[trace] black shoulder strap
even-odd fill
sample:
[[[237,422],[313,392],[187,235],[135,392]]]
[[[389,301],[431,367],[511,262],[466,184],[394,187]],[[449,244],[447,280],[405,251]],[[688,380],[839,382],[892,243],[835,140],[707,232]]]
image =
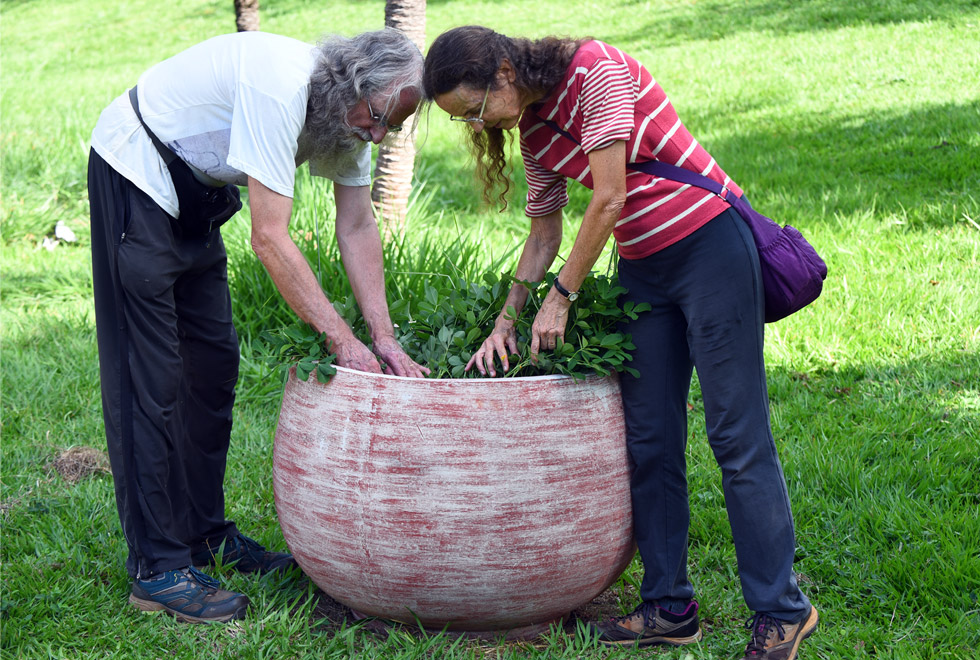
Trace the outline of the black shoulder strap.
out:
[[[135,86],[129,90],[129,97],[133,108],[138,119],[157,150],[160,154],[164,161],[168,166],[177,158],[176,154],[162,143],[146,124],[141,115],[138,100],[137,89]]]

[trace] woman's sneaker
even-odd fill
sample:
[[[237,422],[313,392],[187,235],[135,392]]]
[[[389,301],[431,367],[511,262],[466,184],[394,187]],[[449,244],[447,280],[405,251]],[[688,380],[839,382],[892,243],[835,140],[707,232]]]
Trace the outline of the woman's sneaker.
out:
[[[245,595],[220,589],[218,581],[191,567],[187,567],[162,573],[147,579],[138,579],[134,582],[129,600],[136,608],[145,612],[164,611],[174,616],[180,621],[194,623],[205,623],[224,622],[245,617],[250,601]]]
[[[219,559],[222,566],[231,567],[243,573],[256,573],[285,572],[296,565],[291,554],[267,551],[263,546],[243,534],[228,538],[215,547],[210,547],[191,556],[193,565],[202,567],[215,565]]]
[[[606,622],[591,625],[592,630],[598,633],[598,641],[604,645],[615,646],[643,646],[657,644],[665,644],[677,646],[691,644],[701,640],[702,636],[699,624],[697,601],[691,601],[685,611],[679,614],[668,611],[650,603],[641,603],[631,614],[621,617],[613,618]]]
[[[817,629],[818,615],[816,608],[811,606],[810,612],[799,622],[790,624],[776,619],[764,613],[756,613],[746,622],[746,627],[752,630],[752,638],[746,648],[743,660],[795,660],[802,641],[810,636]]]

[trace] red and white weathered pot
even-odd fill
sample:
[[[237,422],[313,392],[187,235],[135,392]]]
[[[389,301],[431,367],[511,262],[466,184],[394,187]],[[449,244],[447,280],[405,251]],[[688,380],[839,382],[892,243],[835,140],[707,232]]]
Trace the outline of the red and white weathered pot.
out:
[[[566,376],[490,379],[412,379],[339,369],[328,385],[298,380],[293,372],[286,386],[274,448],[274,497],[285,539],[299,566],[324,592],[362,614],[461,631],[511,631],[510,637],[530,637],[604,591],[621,573],[634,553],[625,431],[617,377],[577,380]]]

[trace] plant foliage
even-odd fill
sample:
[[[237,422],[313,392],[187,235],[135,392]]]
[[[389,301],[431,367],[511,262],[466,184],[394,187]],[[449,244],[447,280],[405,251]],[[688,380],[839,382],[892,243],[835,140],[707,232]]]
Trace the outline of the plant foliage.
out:
[[[459,276],[433,276],[425,283],[419,297],[399,299],[390,306],[390,313],[396,328],[396,336],[411,358],[432,370],[430,377],[445,378],[480,377],[478,370],[465,371],[466,364],[492,330],[496,319],[515,280],[512,276],[486,272],[478,283]],[[607,375],[613,371],[637,374],[628,364],[633,346],[630,336],[622,332],[621,324],[649,308],[629,301],[621,308],[617,300],[626,291],[613,276],[589,275],[580,289],[580,297],[570,309],[564,340],[550,353],[540,353],[535,361],[530,354],[532,321],[557,275],[549,273],[543,282],[521,282],[531,291],[524,313],[515,319],[518,349],[505,376],[527,376],[561,374],[583,377],[592,374]],[[333,356],[324,349],[325,336],[316,333],[304,323],[263,332],[268,364],[275,367],[296,365],[298,376],[305,380],[315,370],[319,380],[324,383],[333,372]],[[335,307],[365,344],[370,342],[368,331],[358,313],[353,296],[334,302]],[[515,315],[512,307],[507,313]]]
[[[327,350],[327,342],[326,333],[317,333],[304,323],[298,323],[275,331],[268,331],[262,334],[265,356],[268,364],[274,368],[295,366],[298,377],[305,381],[315,372],[318,382],[325,383],[337,372],[334,366],[335,355]]]

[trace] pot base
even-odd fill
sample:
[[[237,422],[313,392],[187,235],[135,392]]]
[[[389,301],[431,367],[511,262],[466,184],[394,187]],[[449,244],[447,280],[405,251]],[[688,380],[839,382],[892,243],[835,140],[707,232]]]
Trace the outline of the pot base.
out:
[[[373,620],[367,626],[375,632],[386,632],[396,627],[403,627],[430,635],[443,634],[450,639],[463,638],[477,641],[502,642],[534,641],[554,627],[561,627],[569,615],[562,616],[550,621],[504,630],[477,631],[449,630],[424,626],[420,626],[416,623],[388,620],[364,614],[355,610],[351,610],[354,619],[358,621],[367,620]]]

